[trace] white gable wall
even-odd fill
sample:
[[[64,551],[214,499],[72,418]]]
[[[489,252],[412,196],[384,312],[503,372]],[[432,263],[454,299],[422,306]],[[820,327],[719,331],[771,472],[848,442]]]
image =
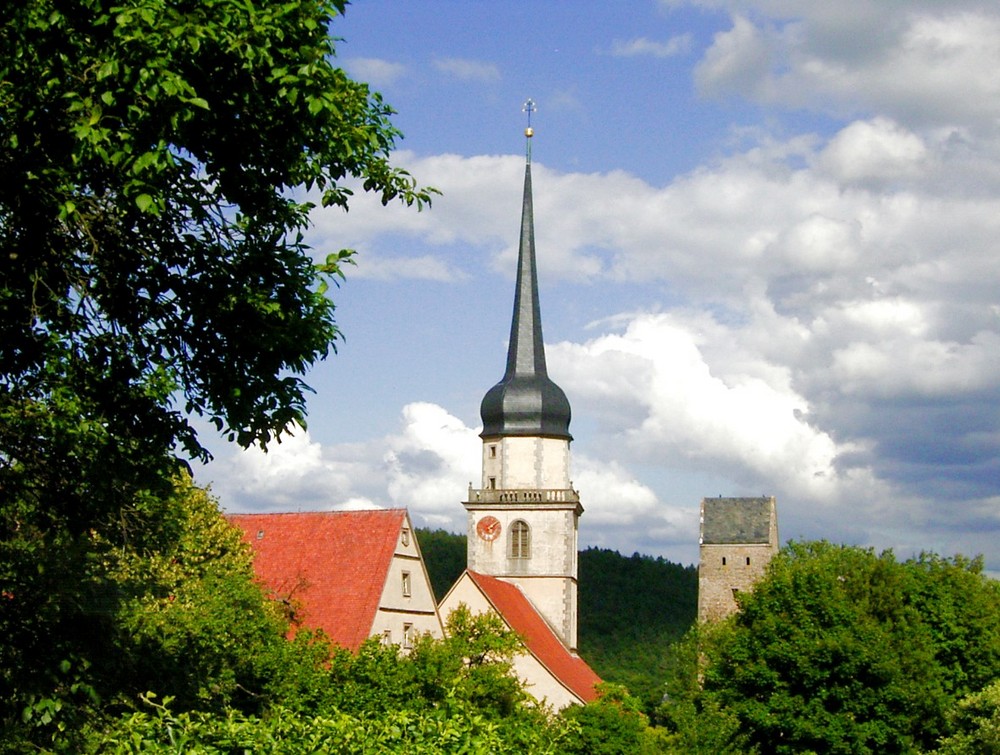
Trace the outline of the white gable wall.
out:
[[[407,643],[404,633],[405,626],[410,625],[411,639],[425,632],[436,638],[443,638],[443,629],[430,581],[407,513],[400,532],[371,630],[371,636],[385,637],[387,641],[406,647]],[[409,574],[409,596],[404,594],[404,572]]]

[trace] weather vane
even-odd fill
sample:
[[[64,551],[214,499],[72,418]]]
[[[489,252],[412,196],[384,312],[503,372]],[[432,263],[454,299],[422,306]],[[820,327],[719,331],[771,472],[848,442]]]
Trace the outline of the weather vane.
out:
[[[527,114],[527,126],[524,133],[527,139],[526,146],[526,158],[530,163],[531,155],[531,144],[530,140],[533,135],[533,129],[531,126],[531,119],[532,113],[536,111],[536,106],[534,101],[529,97],[525,102],[521,110]]]

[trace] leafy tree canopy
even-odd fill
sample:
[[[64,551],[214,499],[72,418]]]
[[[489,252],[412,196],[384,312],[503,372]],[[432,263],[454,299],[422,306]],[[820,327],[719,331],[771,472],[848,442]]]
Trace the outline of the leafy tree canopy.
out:
[[[704,633],[699,647],[704,688],[673,684],[670,707],[683,715],[685,699],[694,699],[699,709],[715,712],[719,720],[737,720],[748,745],[763,753],[894,753],[932,750],[953,727],[949,714],[960,699],[983,688],[1000,676],[1000,585],[982,574],[982,560],[946,559],[929,553],[900,563],[891,553],[818,542],[790,544],[772,561],[767,575],[751,593],[739,596],[740,612],[727,622]]]
[[[277,2],[214,0],[79,0],[11,0],[0,17],[0,269],[0,428],[0,492],[40,496],[85,524],[88,501],[130,497],[121,486],[133,485],[179,446],[194,456],[208,456],[186,416],[200,414],[241,445],[269,441],[304,413],[303,371],[327,354],[338,333],[323,277],[336,279],[350,251],[334,252],[317,268],[301,235],[315,196],[322,205],[346,208],[354,186],[421,207],[431,194],[387,159],[399,134],[389,120],[392,110],[375,94],[336,67],[329,25],[344,9],[345,1]],[[57,471],[47,468],[52,459],[68,460]]]
[[[571,706],[564,711],[563,717],[578,724],[568,735],[563,751],[567,755],[647,755],[666,751],[666,743],[661,731],[650,728],[640,701],[630,695],[623,686],[605,682],[597,686],[598,700],[582,706]]]
[[[943,740],[938,751],[944,755],[1000,755],[1000,679],[981,691],[970,695],[962,699],[950,715],[953,730],[950,736]]]

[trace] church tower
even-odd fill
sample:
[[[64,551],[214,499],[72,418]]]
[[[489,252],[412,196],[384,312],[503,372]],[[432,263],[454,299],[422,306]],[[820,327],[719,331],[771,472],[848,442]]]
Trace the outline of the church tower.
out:
[[[570,479],[570,405],[564,392],[547,375],[540,315],[534,239],[531,178],[532,100],[524,104],[528,117],[526,163],[517,274],[512,321],[505,373],[501,381],[487,392],[481,403],[482,433],[482,480],[480,489],[470,488],[467,502],[462,503],[468,514],[468,569],[516,584],[572,652],[577,648],[577,534],[579,517],[583,510]]]

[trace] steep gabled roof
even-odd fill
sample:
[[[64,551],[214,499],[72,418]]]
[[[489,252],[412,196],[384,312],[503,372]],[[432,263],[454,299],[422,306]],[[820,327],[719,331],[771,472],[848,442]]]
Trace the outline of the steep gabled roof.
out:
[[[405,516],[404,509],[336,512],[319,512],[229,515],[227,520],[241,529],[254,552],[254,568],[258,577],[277,599],[289,600],[296,609],[296,618],[302,627],[322,629],[335,643],[355,651],[370,634]]]
[[[467,571],[470,577],[497,612],[515,632],[523,638],[527,649],[559,682],[584,702],[590,702],[598,697],[594,686],[602,681],[583,659],[569,651],[519,588],[515,585],[488,575]]]

